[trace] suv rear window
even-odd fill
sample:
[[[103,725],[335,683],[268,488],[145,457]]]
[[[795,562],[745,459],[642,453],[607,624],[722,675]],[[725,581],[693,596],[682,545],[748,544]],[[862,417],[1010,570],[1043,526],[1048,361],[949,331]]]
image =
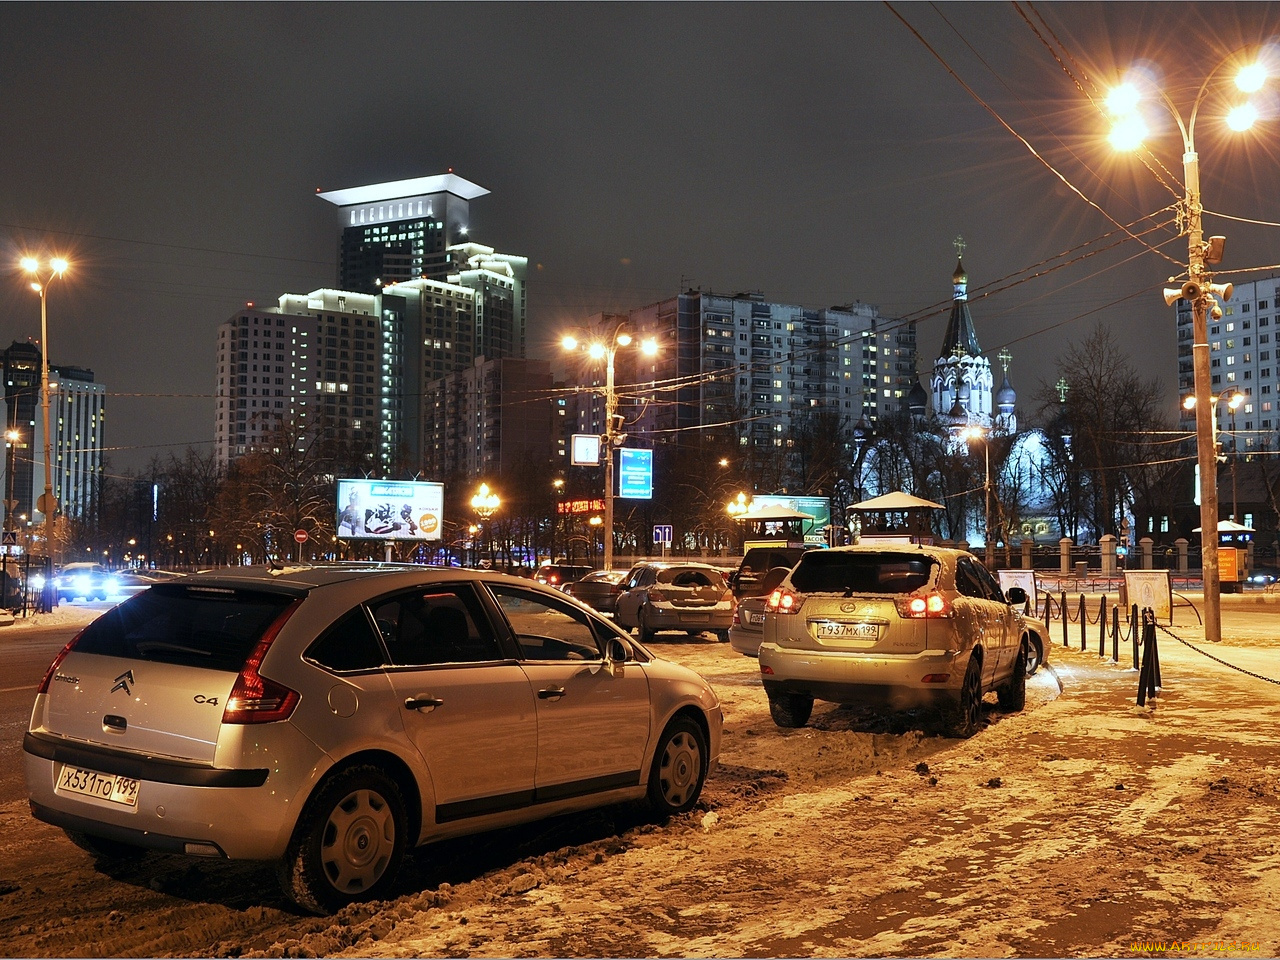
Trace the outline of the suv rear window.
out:
[[[83,631],[74,645],[77,652],[234,672],[239,671],[263,633],[295,598],[287,594],[226,589],[190,588],[166,585],[150,588],[102,615]]]
[[[801,593],[877,593],[904,594],[913,592],[927,585],[933,577],[936,564],[932,558],[913,554],[887,553],[860,553],[832,551],[812,551],[806,553],[791,574],[792,587]]]

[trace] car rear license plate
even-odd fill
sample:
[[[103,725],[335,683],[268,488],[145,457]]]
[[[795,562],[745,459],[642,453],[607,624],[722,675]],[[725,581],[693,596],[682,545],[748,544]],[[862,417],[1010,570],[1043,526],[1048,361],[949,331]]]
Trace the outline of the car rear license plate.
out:
[[[140,782],[136,779],[115,775],[105,774],[90,770],[71,766],[64,766],[58,780],[57,789],[61,792],[96,798],[134,808],[137,804]]]
[[[709,622],[710,618],[709,613],[685,613],[681,616],[683,621],[695,623],[704,623]]]
[[[816,636],[820,639],[877,639],[879,635],[879,625],[872,623],[845,623],[829,621],[818,621],[816,625]]]
[[[752,625],[762,625],[764,621],[764,612],[748,612],[748,623]]]

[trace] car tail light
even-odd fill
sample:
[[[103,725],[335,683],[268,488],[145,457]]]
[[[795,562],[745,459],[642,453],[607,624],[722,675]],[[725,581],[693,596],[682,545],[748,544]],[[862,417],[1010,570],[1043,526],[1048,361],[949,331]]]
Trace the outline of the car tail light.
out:
[[[548,574],[546,582],[549,584],[553,585],[559,582],[559,576],[553,573]]]
[[[263,677],[258,672],[265,655],[287,621],[299,607],[301,600],[296,600],[288,606],[264,633],[242,667],[227,701],[222,720],[223,724],[248,724],[274,722],[287,719],[292,713],[300,699],[297,692],[281,684]]]
[[[725,592],[721,595],[719,602],[725,602],[732,603],[736,600],[731,589],[726,588]]]
[[[57,654],[48,668],[37,690],[38,695],[47,693],[52,679],[60,665],[74,647],[83,632],[83,628],[75,637],[67,643],[61,651]]]
[[[925,595],[914,595],[894,598],[899,616],[910,619],[922,619],[949,618],[952,614],[951,604],[946,598],[936,593],[932,593]]]
[[[739,613],[739,609],[735,606],[731,621],[731,625],[735,627],[740,627],[742,622]]]
[[[670,599],[667,595],[666,592],[658,588],[651,588],[648,593],[648,600],[651,602],[665,602]]]
[[[779,587],[771,593],[766,603],[766,612],[788,614],[797,612],[802,602],[802,596],[789,589]]]

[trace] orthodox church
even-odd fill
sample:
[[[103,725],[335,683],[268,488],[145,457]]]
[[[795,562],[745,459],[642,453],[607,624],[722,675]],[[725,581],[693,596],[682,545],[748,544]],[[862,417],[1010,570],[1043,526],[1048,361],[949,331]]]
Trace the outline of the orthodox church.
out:
[[[907,400],[908,409],[920,429],[934,431],[957,452],[966,444],[974,429],[987,436],[1012,437],[1008,455],[996,468],[998,474],[990,479],[994,497],[1002,491],[1018,490],[1023,513],[1017,529],[1008,531],[1012,540],[1025,538],[1056,542],[1055,524],[1049,519],[1049,491],[1043,486],[1044,439],[1039,429],[1018,433],[1017,396],[1008,376],[1012,355],[1004,348],[998,355],[1002,370],[1002,384],[996,390],[990,361],[982,353],[968,301],[968,275],[962,260],[964,243],[956,238],[957,260],[952,277],[953,303],[939,353],[933,364],[928,392],[918,378]],[[985,545],[984,517],[967,518],[967,541],[974,545]]]

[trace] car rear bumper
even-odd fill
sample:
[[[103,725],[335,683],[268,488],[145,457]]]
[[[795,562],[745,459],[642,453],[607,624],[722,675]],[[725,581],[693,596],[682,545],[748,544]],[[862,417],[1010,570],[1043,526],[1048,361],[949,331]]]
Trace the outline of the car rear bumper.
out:
[[[731,605],[725,604],[720,608],[689,609],[668,607],[651,604],[645,609],[645,617],[648,625],[654,630],[727,630],[732,623],[733,609]]]
[[[763,635],[761,630],[753,630],[738,628],[731,628],[729,632],[729,640],[731,648],[737,652],[753,657],[758,656],[759,649]]]
[[[36,818],[58,826],[147,848],[194,855],[252,860],[273,860],[283,855],[298,812],[298,788],[307,788],[323,758],[305,738],[288,734],[287,763],[274,769],[252,768],[229,769],[152,759],[122,752],[68,745],[53,738],[28,734],[24,739],[24,770],[32,813]],[[137,803],[133,806],[64,792],[56,786],[66,765],[139,780]]]
[[[876,656],[853,653],[786,649],[774,643],[763,643],[758,650],[763,683],[767,689],[804,694],[832,702],[884,702],[899,706],[924,705],[955,700],[958,696],[969,657],[969,651],[927,650],[916,654],[893,656]]]

